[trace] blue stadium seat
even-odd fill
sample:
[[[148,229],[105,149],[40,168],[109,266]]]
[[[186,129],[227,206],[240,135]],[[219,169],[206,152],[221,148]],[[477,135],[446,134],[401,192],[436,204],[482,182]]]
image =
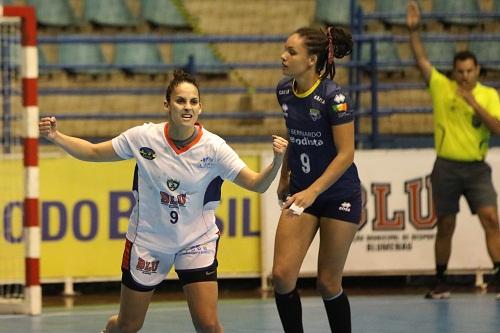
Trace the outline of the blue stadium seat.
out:
[[[6,63],[10,64],[12,66],[11,70],[12,69],[18,70],[21,63],[20,61],[21,57],[20,58],[21,52],[21,47],[19,43],[13,42],[9,42],[2,46],[1,48],[0,46],[0,59]],[[7,57],[2,57],[2,49],[7,48],[8,46],[8,60]]]
[[[165,73],[166,69],[150,68],[141,68],[136,66],[160,65],[160,66],[165,64],[159,49],[156,44],[150,43],[121,43],[116,45],[115,50],[113,63],[121,68],[125,72],[129,74],[158,74]]]
[[[394,42],[390,41],[377,41],[376,44],[376,52],[378,68],[378,72],[384,72],[388,73],[400,71],[403,72],[401,65],[401,59],[398,51],[397,46]],[[363,43],[361,50],[361,61],[366,62],[370,62],[370,51],[371,45],[368,43]],[[370,64],[362,66],[366,69],[369,69],[371,65]]]
[[[443,16],[439,19],[445,26],[456,25],[475,26],[479,24],[479,17],[460,17],[459,14],[467,13],[470,14],[479,14],[480,10],[478,0],[455,0],[451,1],[447,0],[434,0],[433,3],[432,11],[436,13],[443,14]]]
[[[439,70],[443,72],[451,71],[453,66],[453,58],[456,52],[456,45],[454,42],[444,41],[429,41],[424,43],[427,56],[431,63]]]
[[[407,2],[399,0],[376,0],[375,7],[375,11],[378,13],[388,14],[395,15],[399,15],[402,17],[397,17],[385,18],[381,20],[387,28],[393,25],[406,25],[406,18]]]
[[[315,15],[315,21],[330,25],[334,25],[349,26],[351,21],[351,0],[338,0],[334,1],[330,0],[316,0]]]
[[[471,41],[469,44],[469,49],[475,54],[482,69],[487,70],[500,71],[500,64],[498,63],[497,64],[487,63],[494,61],[498,62],[500,60],[500,41]]]
[[[137,21],[132,14],[129,8],[124,0],[85,0],[84,19],[89,22],[97,26],[118,27],[132,27],[136,25]]]
[[[183,15],[171,0],[141,0],[141,17],[149,24],[154,27],[164,26],[165,27],[177,29],[189,29],[191,28],[189,24],[185,19]]]
[[[110,68],[105,68],[107,64],[99,44],[93,43],[61,43],[58,47],[58,62],[68,74],[84,74],[95,75],[106,74],[110,72]],[[87,68],[78,68],[78,66],[90,66]]]
[[[173,63],[179,66],[185,66],[188,64],[190,55],[194,57],[194,61],[197,73],[208,74],[227,74],[227,70],[216,67],[222,64],[220,60],[216,55],[210,44],[206,43],[174,43],[172,47],[172,57]]]
[[[500,13],[500,0],[494,0],[493,3],[493,5],[492,12],[496,13]]]
[[[28,0],[28,4],[34,6],[36,9],[37,21],[39,25],[43,26],[66,27],[70,27],[78,25],[78,21],[77,20],[74,12],[68,0]]]
[[[50,70],[43,68],[43,66],[49,64],[46,57],[42,47],[39,46],[37,49],[38,53],[38,57],[39,73],[41,75],[48,74],[49,76],[52,72],[52,70]]]

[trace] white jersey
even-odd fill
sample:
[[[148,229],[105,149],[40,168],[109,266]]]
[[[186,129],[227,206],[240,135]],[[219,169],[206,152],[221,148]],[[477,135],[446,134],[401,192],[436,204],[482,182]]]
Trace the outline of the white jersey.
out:
[[[124,159],[136,158],[137,164],[137,192],[134,191],[136,202],[130,217],[130,221],[126,237],[132,242],[152,250],[174,253],[195,242],[209,241],[217,236],[218,229],[215,223],[215,210],[220,201],[220,193],[223,179],[233,180],[246,165],[232,149],[227,145],[223,139],[198,125],[198,135],[189,145],[180,149],[168,138],[168,123],[153,124],[148,123],[127,130],[112,140],[113,148],[117,155]]]

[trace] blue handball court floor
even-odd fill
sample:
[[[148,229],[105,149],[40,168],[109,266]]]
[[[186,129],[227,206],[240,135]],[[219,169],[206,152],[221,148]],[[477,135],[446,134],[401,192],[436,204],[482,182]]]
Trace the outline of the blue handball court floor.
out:
[[[475,333],[500,333],[500,303],[493,294],[461,293],[454,293],[449,300],[426,300],[421,294],[405,295],[351,295],[352,332],[383,333],[417,332],[432,333],[470,332]],[[108,304],[95,304],[56,306],[45,306],[41,316],[0,315],[0,333],[23,332],[43,333],[70,332],[76,333],[85,332],[100,332],[104,326],[107,317],[115,313],[119,306],[115,301]],[[273,298],[252,298],[222,299],[218,302],[221,321],[227,333],[238,332],[282,332]],[[194,332],[187,307],[183,300],[170,300],[153,301],[149,309],[145,324],[141,332],[153,333],[178,332]],[[316,296],[302,296],[304,332],[330,332],[321,299]]]

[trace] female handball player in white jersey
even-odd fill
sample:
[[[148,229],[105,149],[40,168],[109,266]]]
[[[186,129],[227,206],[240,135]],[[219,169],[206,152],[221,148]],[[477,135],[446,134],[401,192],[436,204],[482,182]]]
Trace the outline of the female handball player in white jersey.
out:
[[[280,168],[288,142],[281,137],[273,136],[272,143],[274,158],[271,164],[258,173],[250,170],[234,151],[218,136],[205,129],[197,121],[202,108],[198,86],[194,78],[181,70],[177,70],[166,91],[164,105],[169,121],[162,123],[148,123],[127,130],[112,140],[96,144],[77,138],[65,135],[58,131],[56,119],[52,117],[42,118],[39,124],[40,134],[60,147],[77,159],[96,162],[115,161],[135,158],[137,165],[134,180],[134,193],[136,202],[130,217],[122,263],[122,282],[119,314],[109,318],[105,332],[138,332],[142,327],[151,298],[156,287],[164,280],[173,265],[183,287],[196,332],[224,332],[217,315],[218,288],[217,283],[217,246],[220,233],[215,223],[215,210],[220,200],[220,192],[223,179],[229,180],[246,189],[258,192],[266,191]]]
[[[277,87],[277,98],[283,112],[290,141],[283,166],[277,194],[284,202],[276,234],[273,270],[276,304],[285,332],[303,332],[300,298],[296,288],[297,278],[306,253],[314,237],[319,229],[320,243],[319,247],[317,287],[323,299],[331,330],[338,333],[351,332],[350,305],[341,285],[343,269],[351,243],[358,228],[361,214],[361,188],[354,160],[354,111],[347,95],[332,79],[335,75],[334,58],[340,58],[352,52],[352,37],[340,28],[329,27],[326,32],[311,28],[301,28],[290,35],[286,42],[281,57],[283,73],[286,77],[280,81]]]

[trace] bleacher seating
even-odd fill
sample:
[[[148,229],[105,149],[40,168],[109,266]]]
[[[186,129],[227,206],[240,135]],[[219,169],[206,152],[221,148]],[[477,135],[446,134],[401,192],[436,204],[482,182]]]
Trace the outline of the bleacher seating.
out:
[[[224,93],[216,92],[203,93],[204,107],[206,114],[244,110],[275,111],[277,107],[274,86],[280,78],[279,59],[283,46],[281,41],[270,43],[239,42],[195,43],[174,42],[168,45],[155,43],[140,45],[108,41],[98,44],[88,44],[81,50],[77,43],[41,45],[45,54],[41,54],[39,60],[41,65],[60,62],[68,73],[77,74],[85,80],[68,80],[67,74],[55,75],[51,82],[45,76],[39,86],[43,89],[47,87],[79,88],[79,84],[85,87],[105,90],[109,87],[136,89],[141,93],[126,95],[115,91],[110,96],[100,92],[92,95],[94,105],[87,107],[88,98],[69,95],[40,95],[45,108],[61,113],[68,109],[98,113],[102,111],[133,112],[153,113],[158,110],[148,105],[152,97],[158,97],[155,89],[164,89],[165,80],[150,80],[150,76],[159,70],[140,66],[170,64],[183,67],[188,65],[189,55],[193,55],[195,74],[208,74],[198,76],[201,86],[208,91],[229,88]],[[199,35],[288,35],[301,26],[323,23],[348,26],[350,22],[350,0],[300,0],[271,2],[260,0],[253,3],[230,0],[192,0],[179,2],[175,0],[65,0],[71,3],[75,16],[91,21],[76,32],[91,35],[121,36],[125,30],[126,34],[157,35],[175,34],[184,29],[183,24],[189,23],[188,29]],[[406,30],[396,27],[390,32],[399,42],[379,42],[377,46],[378,71],[384,74],[405,71],[405,76],[377,75],[381,89],[378,94],[378,104],[381,110],[430,106],[430,96],[420,86],[423,82],[418,71],[411,63],[411,52],[406,41],[398,37],[407,37]],[[222,135],[260,135],[282,127],[282,119],[268,117],[260,128],[235,126],[241,120],[235,119],[222,122],[218,119],[202,120],[207,127]],[[427,55],[437,68],[445,72],[451,68],[454,49],[475,48],[474,43],[462,40],[457,42],[426,42]],[[379,118],[381,133],[404,133],[423,132],[421,118],[427,124],[432,115],[415,113],[399,119],[397,114]],[[134,29],[115,29],[122,26],[116,22],[108,25],[112,29],[100,29],[106,24],[85,14],[92,2],[92,10],[104,11],[100,8],[102,3],[121,3],[128,12],[125,26]],[[404,12],[407,0],[356,0],[367,13],[388,11],[392,15]],[[276,63],[276,67],[220,69],[226,63]],[[426,19],[425,35],[456,33],[442,30],[442,26],[434,19]],[[483,56],[480,51],[494,48],[482,46],[476,52],[480,63],[489,71],[491,67],[483,61],[497,60],[499,51],[490,56]],[[377,20],[375,24],[363,26],[363,33],[373,34],[377,38],[386,32]],[[371,107],[371,93],[366,87],[360,91],[360,106],[366,111]],[[347,85],[349,68],[338,62],[336,80]],[[482,11],[498,10],[500,0],[480,0]],[[433,12],[439,0],[421,0],[423,14]],[[113,133],[131,124],[132,120],[113,120]],[[111,71],[113,80],[87,80],[86,78]],[[370,131],[370,119],[364,116],[362,130],[365,135]],[[369,45],[364,42],[362,61],[369,62]],[[373,76],[363,75],[360,84],[369,88]],[[249,108],[242,107],[244,98],[254,94]],[[109,70],[109,63],[132,75],[122,76],[118,70]],[[71,100],[72,106],[63,108],[60,99]],[[95,136],[106,135],[110,130],[96,130]],[[16,4],[43,0],[14,0]],[[498,79],[492,69],[487,79]],[[96,67],[71,68],[73,65],[87,65]],[[79,54],[64,57],[62,53],[71,52]],[[500,27],[499,23],[491,22],[490,28]],[[399,84],[408,85],[403,94]],[[52,31],[40,29],[40,35]],[[361,70],[371,71],[370,64]],[[404,18],[400,18],[397,23],[404,24]],[[291,13],[298,17],[290,21]],[[106,15],[115,19],[121,15]],[[390,18],[386,23],[397,24]],[[150,6],[164,6],[153,10]],[[460,27],[459,32],[470,33]],[[426,134],[433,131],[427,126]],[[459,9],[460,13],[466,11],[464,7]],[[176,23],[169,20],[181,19]],[[60,34],[64,34],[66,30],[61,29]],[[81,121],[77,131],[81,131]],[[221,72],[226,75],[213,75]]]
[[[349,26],[351,22],[351,0],[338,0],[334,1],[330,0],[315,0],[316,5],[315,10],[315,21],[323,23],[329,25],[334,25]]]
[[[110,72],[109,68],[106,68],[107,63],[103,54],[100,44],[90,43],[63,43],[58,46],[58,62],[66,72],[73,75],[78,74],[83,74],[98,75],[105,74]],[[83,66],[80,68],[76,67],[78,66]],[[83,67],[88,66],[90,67]]]
[[[401,59],[397,46],[394,42],[390,41],[376,41],[376,54],[378,66],[378,71],[383,73],[390,74],[398,71],[402,72],[401,65],[400,67]],[[371,67],[370,60],[371,62],[371,45],[368,43],[363,43],[361,51],[361,61],[367,64],[362,66],[365,70],[370,71]]]
[[[433,5],[432,10],[433,12],[443,14],[443,15],[439,20],[447,27],[452,25],[475,26],[479,25],[479,18],[470,16],[458,16],[464,13],[479,15],[480,11],[478,0],[455,0],[451,1],[447,0],[433,0]]]
[[[448,41],[447,42],[439,41],[429,41],[424,43],[425,48],[428,58],[435,67],[439,70],[443,72],[447,72],[451,71],[452,67],[453,58],[456,52],[456,43]]]
[[[227,74],[227,70],[215,67],[223,63],[221,61],[215,53],[211,45],[207,43],[200,43],[194,42],[192,43],[174,43],[172,49],[172,62],[181,67],[188,65],[191,55],[193,58],[195,67],[200,66],[214,66],[214,68],[207,68],[201,67],[196,69],[196,71],[202,74],[214,75]]]
[[[38,63],[40,68],[39,69],[39,74],[42,75],[51,75],[53,71],[45,68],[44,66],[49,64],[48,60],[42,47],[38,47],[37,49],[38,53]]]
[[[406,20],[405,16],[406,14],[407,2],[399,0],[375,0],[375,11],[379,13],[386,14],[401,16],[402,17],[390,17],[382,19],[382,21],[387,29],[394,25],[406,25]]]
[[[98,27],[132,27],[136,25],[137,21],[127,4],[124,0],[85,0],[84,20]]]
[[[176,29],[190,29],[190,25],[186,20],[183,15],[171,0],[141,0],[141,17],[154,28],[157,27],[166,27]]]
[[[14,68],[11,68],[17,70],[17,68],[20,64],[20,55],[21,53],[19,44],[10,42],[12,43],[7,43],[3,45],[0,48],[0,58],[1,60],[2,51],[8,48],[8,62],[6,58],[2,58],[5,62],[5,64],[9,64]]]
[[[488,71],[500,71],[500,64],[487,64],[488,61],[500,61],[500,41],[471,41],[469,44],[469,49],[476,55],[477,59],[483,70]]]
[[[493,1],[492,12],[495,13],[500,13],[500,0],[495,0]]]
[[[160,70],[155,68],[137,67],[135,66],[146,66],[165,65],[161,54],[156,44],[150,43],[118,43],[115,48],[113,63],[121,68],[125,72],[129,74],[149,74],[151,75],[165,73],[165,70]]]
[[[78,23],[75,14],[68,0],[28,0],[27,4],[34,6],[36,9],[37,18],[37,22],[40,26],[57,27],[63,28],[66,27],[73,27],[79,24]]]

